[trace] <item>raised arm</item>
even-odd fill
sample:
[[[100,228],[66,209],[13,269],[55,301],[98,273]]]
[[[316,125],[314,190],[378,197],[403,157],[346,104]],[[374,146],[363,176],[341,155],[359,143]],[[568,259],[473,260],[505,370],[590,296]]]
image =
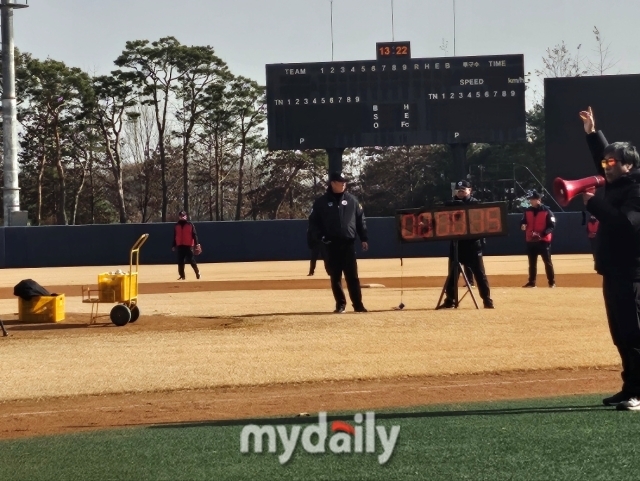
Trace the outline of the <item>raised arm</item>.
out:
[[[582,119],[585,132],[587,135],[587,142],[598,174],[604,176],[604,170],[601,164],[604,150],[607,147],[608,143],[604,135],[601,131],[597,131],[595,127],[595,118],[591,107],[589,105],[588,109],[579,113],[581,119]]]

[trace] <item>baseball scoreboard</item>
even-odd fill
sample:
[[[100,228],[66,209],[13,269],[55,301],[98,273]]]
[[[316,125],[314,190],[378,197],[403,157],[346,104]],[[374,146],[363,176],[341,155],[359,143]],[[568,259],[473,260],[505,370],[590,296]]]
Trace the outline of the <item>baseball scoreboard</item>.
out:
[[[458,240],[507,235],[507,211],[505,202],[473,204],[462,204],[450,206],[440,206],[429,209],[406,209],[397,211],[396,219],[400,241],[406,243],[445,240]]]
[[[410,58],[409,42],[388,44],[378,43],[376,60],[296,64],[271,64],[266,66],[267,94],[268,145],[270,150],[298,150],[314,148],[346,148],[350,147],[449,144],[477,142],[487,143],[521,141],[526,139],[524,60],[522,55],[427,58]]]

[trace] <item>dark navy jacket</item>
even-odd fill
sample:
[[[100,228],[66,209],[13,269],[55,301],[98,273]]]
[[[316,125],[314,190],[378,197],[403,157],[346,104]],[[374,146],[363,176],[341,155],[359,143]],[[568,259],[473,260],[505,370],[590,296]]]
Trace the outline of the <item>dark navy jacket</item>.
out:
[[[309,219],[309,238],[320,240],[324,237],[328,241],[355,241],[356,234],[363,243],[368,241],[366,222],[362,206],[356,197],[346,192],[342,194],[334,194],[329,187],[326,193],[315,201]]]

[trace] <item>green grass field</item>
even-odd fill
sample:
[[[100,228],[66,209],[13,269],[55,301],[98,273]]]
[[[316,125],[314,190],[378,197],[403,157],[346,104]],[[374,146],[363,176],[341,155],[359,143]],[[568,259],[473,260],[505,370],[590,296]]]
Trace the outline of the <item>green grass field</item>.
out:
[[[375,454],[306,454],[299,443],[291,460],[283,467],[276,456],[283,450],[278,441],[277,454],[240,454],[240,432],[245,422],[220,422],[158,426],[35,438],[0,442],[0,480],[245,480],[307,479],[330,480],[447,480],[457,479],[480,480],[634,480],[640,478],[640,447],[636,442],[640,425],[640,414],[601,407],[601,396],[591,396],[462,405],[431,406],[421,409],[376,413],[376,423],[388,427],[398,424],[401,428],[393,456],[385,465],[379,465],[377,455],[383,451],[378,443]],[[258,425],[270,423],[288,425],[317,422],[317,417],[274,420],[251,420]],[[352,412],[342,417],[330,414],[330,419],[353,420]]]

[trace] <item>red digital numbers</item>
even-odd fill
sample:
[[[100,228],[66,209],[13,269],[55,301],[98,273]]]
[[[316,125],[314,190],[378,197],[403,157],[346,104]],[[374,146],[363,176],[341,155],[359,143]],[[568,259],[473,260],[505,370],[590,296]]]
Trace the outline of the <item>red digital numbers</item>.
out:
[[[433,223],[433,217],[432,213],[428,212],[423,212],[418,215],[419,236],[423,238],[431,238],[434,236]]]
[[[501,207],[493,206],[484,207],[468,208],[456,210],[447,210],[400,214],[400,234],[402,239],[408,242],[442,238],[455,239],[456,237],[469,238],[473,236],[494,235],[504,235],[503,215]]]
[[[401,237],[406,240],[413,240],[416,236],[416,230],[417,220],[415,214],[405,214],[401,216]]]
[[[435,233],[436,237],[459,236],[463,236],[467,234],[467,222],[466,211],[462,210],[453,210],[449,211],[435,212]]]
[[[401,235],[404,240],[416,240],[420,238],[430,238],[434,236],[433,227],[433,215],[429,212],[423,212],[419,214],[405,214],[401,216]]]
[[[469,211],[470,234],[479,234],[498,233],[502,231],[502,220],[500,208],[496,207],[489,207],[491,208],[475,209]]]

